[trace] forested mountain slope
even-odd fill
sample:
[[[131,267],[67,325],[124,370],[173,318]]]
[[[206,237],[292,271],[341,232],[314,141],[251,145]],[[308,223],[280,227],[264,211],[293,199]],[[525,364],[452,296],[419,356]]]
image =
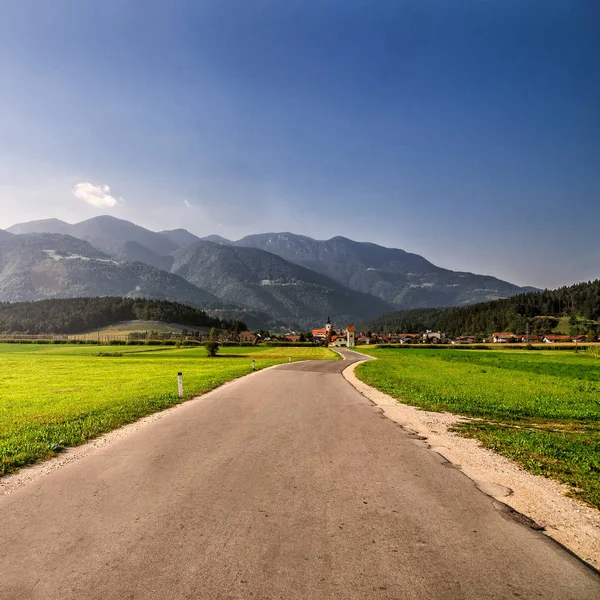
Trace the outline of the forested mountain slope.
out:
[[[201,239],[184,229],[154,232],[129,222],[109,216],[102,216],[71,225],[55,219],[22,223],[9,229],[15,233],[48,231],[70,235],[88,242],[120,266],[121,272],[135,267],[124,267],[126,263],[142,263],[157,270],[176,274],[224,303],[232,303],[251,311],[265,311],[270,320],[293,324],[320,322],[328,314],[339,320],[363,319],[398,308],[468,305],[477,302],[510,296],[526,290],[493,277],[452,271],[437,267],[421,256],[400,250],[338,237],[323,241],[289,233],[264,234],[248,236],[236,242],[217,236]],[[167,297],[203,306],[208,297],[192,298],[193,288],[185,289],[164,275],[164,290],[155,271],[147,271],[143,277],[153,279],[161,286],[142,281],[146,295]],[[128,293],[125,281],[117,287],[108,285],[106,273],[99,273],[97,288],[89,288],[90,278],[81,277],[89,287],[73,282],[73,296],[96,289],[100,294]],[[22,298],[22,291],[6,289],[3,296]],[[97,263],[86,267],[95,271],[102,271]],[[53,265],[52,272],[56,272],[59,265]],[[67,293],[63,285],[60,293]]]
[[[131,222],[105,215],[96,217],[71,225],[55,219],[51,219],[18,224],[8,229],[11,233],[58,233],[67,234],[88,242],[98,249],[116,258],[123,258],[123,248],[127,242],[134,242],[161,256],[168,254],[179,247],[166,236],[139,226]]]
[[[167,238],[178,248],[200,241],[201,238],[195,235],[184,229],[180,228],[181,229],[169,230],[164,230],[159,232],[159,234]]]
[[[55,234],[29,234],[15,235],[5,234],[0,237],[0,300],[13,302],[58,297],[111,296],[153,297],[181,301],[197,307],[219,307],[222,303],[212,295],[177,276],[141,263],[119,262],[98,250],[87,242],[70,236]]]
[[[436,266],[421,256],[398,249],[384,247],[371,243],[358,242],[342,237],[335,237],[329,240],[321,241],[289,233],[272,233],[248,236],[238,241],[237,245],[262,249],[276,254],[287,260],[327,275],[352,289],[373,295],[402,308],[462,305],[514,295],[524,289],[490,276],[448,270]]]
[[[362,315],[375,315],[389,309],[391,305],[377,298],[352,291],[328,277],[284,260],[274,254],[251,248],[241,248],[204,241],[183,248],[173,253],[174,261],[172,272],[203,288],[226,302],[244,305],[296,323],[303,323],[308,326],[315,322],[321,322],[324,316],[331,315],[337,322],[344,321],[354,322]]]
[[[32,334],[48,333],[65,334],[81,333],[124,321],[135,320],[146,320],[187,325],[191,327],[205,327],[229,328],[240,331],[246,329],[242,322],[229,322],[208,316],[205,312],[179,303],[157,300],[110,297],[95,298],[80,298],[41,300],[36,302],[0,303],[0,333],[9,333],[20,332]]]
[[[363,329],[380,332],[417,332],[425,330],[442,330],[453,336],[462,335],[488,334],[497,331],[511,331],[515,333],[524,333],[528,327],[531,334],[547,326],[540,317],[551,317],[574,316],[586,321],[600,320],[600,279],[592,282],[582,283],[553,290],[531,292],[491,302],[481,303],[466,307],[451,307],[401,311],[383,315],[362,325]]]

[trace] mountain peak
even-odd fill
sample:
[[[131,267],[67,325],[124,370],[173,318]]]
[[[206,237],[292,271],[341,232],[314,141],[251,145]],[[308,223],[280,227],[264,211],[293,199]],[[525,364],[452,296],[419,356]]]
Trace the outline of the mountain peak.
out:
[[[168,239],[179,248],[199,241],[199,237],[182,228],[171,230],[163,230],[158,233]]]
[[[271,313],[274,318],[292,318],[299,322],[317,307],[338,306],[332,313],[341,314],[340,307],[345,306],[350,310],[342,314],[360,316],[355,310],[359,305],[361,314],[367,305],[366,295],[375,310],[463,305],[516,294],[523,290],[519,287],[493,277],[452,271],[438,267],[417,254],[372,243],[354,241],[344,236],[336,236],[324,241],[288,232],[275,232],[249,235],[237,241],[231,241],[217,234],[201,238],[182,228],[155,232],[125,220],[107,215],[101,215],[73,225],[54,219],[21,224],[10,230],[68,235],[84,240],[116,261],[144,263],[166,272],[176,273],[200,288],[205,288],[226,303]],[[336,290],[337,301],[327,290]],[[294,299],[294,290],[302,293],[301,297]],[[362,296],[360,303],[352,294]],[[9,243],[4,235],[2,245]]]
[[[48,218],[50,219],[45,219],[15,224],[5,230],[11,233],[17,234],[36,233],[56,233],[67,234],[72,226],[64,221],[54,218]]]
[[[113,222],[127,223],[132,225],[134,224],[124,219],[119,218],[112,215],[105,214],[103,215],[98,215],[85,220],[80,222],[79,224],[93,222],[100,222],[115,223]]]
[[[228,239],[218,235],[213,234],[213,235],[206,236],[198,239],[224,245],[231,245],[235,243]]]

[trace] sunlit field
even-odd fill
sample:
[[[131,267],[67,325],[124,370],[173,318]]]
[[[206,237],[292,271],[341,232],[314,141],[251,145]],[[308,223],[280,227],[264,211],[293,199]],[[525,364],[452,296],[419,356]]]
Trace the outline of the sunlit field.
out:
[[[474,418],[468,423],[456,427],[461,434],[481,440],[484,445],[516,461],[531,472],[551,477],[570,485],[575,495],[600,509],[600,362],[593,355],[583,352],[503,351],[361,348],[360,350],[379,359],[361,364],[355,372],[364,382],[406,403],[432,411],[448,411]]]
[[[253,359],[257,370],[292,360],[317,359],[335,360],[339,357],[328,349],[305,347],[230,347],[222,348],[216,358],[207,358],[204,347],[184,348],[152,346],[108,346],[13,344],[0,344],[0,476],[55,454],[65,447],[76,445],[149,414],[181,402],[177,393],[177,372],[183,372],[185,399],[206,392],[226,382],[251,372]]]

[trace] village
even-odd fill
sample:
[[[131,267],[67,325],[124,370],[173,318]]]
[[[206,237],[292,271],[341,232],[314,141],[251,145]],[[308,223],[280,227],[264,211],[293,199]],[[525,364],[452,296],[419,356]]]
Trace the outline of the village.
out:
[[[598,338],[586,335],[554,335],[516,334],[512,332],[495,332],[487,336],[464,335],[455,337],[448,336],[444,331],[428,331],[416,333],[379,333],[368,331],[356,333],[356,327],[352,325],[336,328],[328,317],[325,327],[313,329],[309,332],[288,331],[280,334],[261,332],[243,332],[239,334],[240,342],[249,342],[255,344],[262,342],[280,342],[293,344],[311,342],[334,348],[339,347],[354,347],[358,345],[376,345],[441,344],[450,345],[493,344],[573,344],[591,342],[596,342]]]

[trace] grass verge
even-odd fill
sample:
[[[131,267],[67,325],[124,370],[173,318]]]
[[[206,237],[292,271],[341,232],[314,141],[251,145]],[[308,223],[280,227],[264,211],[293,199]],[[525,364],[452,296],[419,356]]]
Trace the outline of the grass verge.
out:
[[[571,494],[600,509],[600,370],[596,359],[586,353],[564,352],[559,354],[530,351],[515,352],[464,350],[426,350],[360,349],[364,352],[379,359],[361,364],[356,370],[357,376],[366,383],[408,404],[432,411],[446,411],[474,418],[469,422],[455,427],[461,435],[479,440],[487,447],[517,462],[530,472],[550,477],[571,486]]]
[[[182,402],[177,393],[177,372],[183,372],[185,396],[184,400],[211,390],[226,382],[251,372],[251,361],[255,360],[256,370],[293,360],[316,359],[336,359],[335,353],[323,348],[290,348],[224,347],[217,358],[207,358],[205,348],[162,348],[153,347],[144,352],[137,347],[120,347],[116,353],[113,346],[26,345],[0,344],[0,476],[39,460],[50,458],[68,446],[74,446],[150,414]]]

